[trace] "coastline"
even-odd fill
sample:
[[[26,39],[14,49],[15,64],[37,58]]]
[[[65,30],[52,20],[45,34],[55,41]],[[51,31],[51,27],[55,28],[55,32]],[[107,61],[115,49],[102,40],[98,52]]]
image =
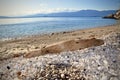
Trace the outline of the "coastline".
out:
[[[3,55],[1,53],[0,61],[0,79],[3,80],[31,80],[35,79],[36,80],[40,79],[42,80],[53,79],[53,80],[57,79],[61,79],[65,80],[69,79],[74,80],[110,80],[119,80],[120,78],[120,69],[119,71],[120,62],[119,64],[120,58],[120,25],[114,25],[112,26],[108,26],[100,28],[95,28],[75,31],[69,32],[60,33],[56,33],[49,35],[35,36],[23,39],[18,40],[1,42],[3,44],[1,45],[0,46],[1,52]],[[43,42],[46,42],[46,45],[50,44],[61,41],[67,40],[69,39],[76,40],[75,44],[79,44],[80,42],[79,48],[80,46],[82,47],[86,45],[84,44],[96,44],[97,46],[88,47],[86,48],[73,51],[69,51],[61,52],[58,55],[57,53],[51,54],[50,53],[43,55],[38,55],[35,57],[36,52],[33,51],[40,50],[40,46],[44,46]],[[20,54],[25,54],[30,51],[34,52],[32,57],[30,58],[31,57],[17,56]],[[63,47],[66,48],[71,47],[73,44],[72,48],[76,47],[73,41],[69,46]],[[99,40],[97,44],[95,38],[99,39]],[[58,46],[62,47],[65,45],[55,45]],[[81,40],[82,38],[82,43],[77,40]],[[101,42],[99,44],[99,41],[103,41]],[[88,38],[92,38],[93,39],[88,39]],[[55,38],[59,38],[58,40]],[[54,46],[50,47],[53,48],[53,47]],[[87,42],[86,40],[87,37]]]
[[[13,41],[18,40],[22,40],[23,39],[24,40],[28,38],[33,38],[33,37],[37,38],[43,36],[47,36],[56,35],[61,34],[59,35],[65,34],[74,33],[75,32],[79,32],[84,30],[85,31],[89,29],[100,28],[101,26],[101,28],[105,27],[118,26],[120,24],[111,24],[113,25],[100,26],[88,28],[78,29],[71,30],[65,31],[53,32],[47,33],[35,34],[31,35],[27,35],[16,37],[18,36],[14,37],[12,37],[8,38],[10,37],[6,38],[8,37],[4,38],[0,38],[0,42]]]
[[[75,38],[84,39],[99,38],[97,39],[101,38],[101,37],[113,32],[120,32],[120,25],[118,24],[114,24],[114,25],[99,27],[91,28],[76,30],[71,31],[67,31],[55,33],[45,34],[41,35],[37,35],[25,37],[14,39],[2,41],[0,41],[0,59],[9,57],[13,55],[14,54],[18,54],[22,55],[27,53],[31,51],[35,51],[40,49],[44,46],[58,42],[66,40],[77,39]]]
[[[27,35],[20,36],[10,37],[0,38],[0,42],[3,41],[7,41],[20,40],[29,38],[36,37],[47,36],[53,34],[59,34],[66,33],[70,33],[78,31],[90,29],[103,27],[112,26],[116,26],[118,24],[114,23],[116,24],[112,24],[104,26],[95,26],[88,28],[75,29],[71,30],[73,29],[69,30],[65,31],[67,30],[63,31],[54,32],[42,33],[35,34]],[[117,21],[117,23],[118,23],[118,22]]]

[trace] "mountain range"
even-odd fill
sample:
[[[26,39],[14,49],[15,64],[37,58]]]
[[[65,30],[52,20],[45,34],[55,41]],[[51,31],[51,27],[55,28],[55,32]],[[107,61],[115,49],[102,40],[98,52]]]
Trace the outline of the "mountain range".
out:
[[[0,16],[0,18],[10,18],[7,16]]]
[[[117,11],[115,10],[106,10],[102,11],[92,10],[79,10],[81,11],[69,12],[61,12],[55,13],[41,14],[37,14],[22,16],[17,16],[17,18],[25,18],[38,17],[103,17],[109,14],[113,14]],[[0,18],[7,18],[4,16],[0,16]],[[12,16],[12,18],[13,18],[13,17]]]

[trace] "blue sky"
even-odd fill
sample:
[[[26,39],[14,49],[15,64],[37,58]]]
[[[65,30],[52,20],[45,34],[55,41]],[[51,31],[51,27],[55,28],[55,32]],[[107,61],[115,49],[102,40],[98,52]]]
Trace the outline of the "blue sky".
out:
[[[112,10],[116,9],[115,10],[120,8],[120,0],[0,0],[0,16],[17,16],[26,15],[40,13],[50,13],[55,12],[70,11],[84,10],[88,9],[101,10]]]

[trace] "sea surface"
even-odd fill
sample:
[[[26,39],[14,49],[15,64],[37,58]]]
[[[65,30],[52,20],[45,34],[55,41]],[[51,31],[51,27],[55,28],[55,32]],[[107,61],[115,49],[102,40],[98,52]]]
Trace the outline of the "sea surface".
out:
[[[74,30],[89,28],[105,26],[115,24],[116,22],[116,20],[110,19],[104,19],[100,17],[41,17],[37,18],[8,18],[0,19],[0,39],[13,38],[27,36],[35,35],[40,34],[45,34],[55,32],[67,31]]]

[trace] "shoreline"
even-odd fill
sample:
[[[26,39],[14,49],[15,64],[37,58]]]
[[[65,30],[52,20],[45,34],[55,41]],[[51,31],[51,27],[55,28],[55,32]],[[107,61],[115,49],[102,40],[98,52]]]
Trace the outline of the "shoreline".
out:
[[[99,29],[91,29],[89,30],[90,32],[92,30],[95,35],[96,30],[99,35],[101,32],[102,37],[97,36],[95,37],[99,37],[102,41],[103,39],[104,43],[103,45],[95,46],[87,48],[81,50],[69,51],[64,52],[60,52],[60,54],[51,54],[41,55],[36,57],[28,58],[22,57],[24,56],[10,58],[6,60],[0,60],[0,67],[1,65],[0,72],[1,76],[0,76],[2,80],[25,80],[30,79],[28,80],[37,79],[43,79],[41,80],[51,79],[55,80],[56,79],[60,79],[67,80],[65,79],[80,80],[82,79],[87,80],[110,80],[119,80],[120,78],[120,72],[119,68],[120,64],[119,65],[120,57],[119,59],[120,53],[120,32],[118,32],[120,29],[120,25],[116,26]],[[12,47],[13,44],[14,46],[18,44],[18,42],[11,42],[9,46]],[[87,31],[83,31],[85,32],[84,34],[85,38],[87,37],[86,34],[88,35],[91,33],[87,34]],[[24,44],[23,41],[19,41],[20,46],[21,45]],[[93,42],[92,44],[96,43],[96,42],[92,40]],[[85,42],[87,41],[84,38]],[[100,31],[102,30],[104,30],[104,31]],[[35,44],[36,43],[32,44],[35,45]],[[75,45],[72,46],[75,47]],[[18,49],[20,48],[19,46]],[[107,34],[108,32],[108,36]]]
[[[44,46],[58,42],[68,40],[79,38],[80,39],[84,39],[99,38],[97,39],[101,38],[101,37],[113,32],[118,32],[119,34],[120,30],[120,26],[119,24],[116,24],[112,25],[100,27],[91,28],[83,29],[68,31],[53,33],[49,34],[37,35],[29,36],[18,39],[19,38],[15,39],[17,38],[10,40],[0,41],[0,59],[10,57],[8,56],[13,56],[14,54],[18,54],[22,55],[27,53],[33,51],[39,50]]]
[[[1,38],[0,41],[8,41],[17,40],[29,38],[36,37],[44,36],[54,34],[59,34],[66,33],[70,33],[78,31],[91,29],[104,27],[115,26],[118,24],[111,24],[113,25],[100,26],[89,28],[76,29],[72,30],[63,31],[55,32],[45,33],[37,34],[33,35],[35,34],[31,35],[26,35],[18,37],[6,38],[8,37],[4,38]]]

